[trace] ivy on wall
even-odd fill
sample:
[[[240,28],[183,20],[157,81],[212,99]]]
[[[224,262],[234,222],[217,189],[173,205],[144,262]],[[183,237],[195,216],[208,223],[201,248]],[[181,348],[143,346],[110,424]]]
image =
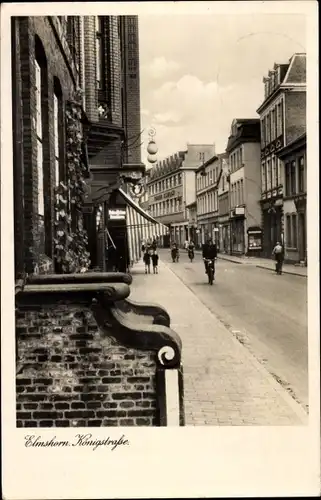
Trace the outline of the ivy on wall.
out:
[[[85,179],[87,171],[87,167],[84,163],[82,155],[82,144],[83,138],[81,121],[82,113],[82,92],[77,90],[72,100],[68,102],[66,109],[66,147],[67,179],[66,183],[60,182],[55,191],[55,213],[56,217],[55,224],[56,228],[54,241],[55,249],[55,256],[58,267],[58,272],[65,273],[72,273],[85,272],[89,269],[90,263],[90,255],[88,251],[88,237],[83,225],[82,207],[87,193],[87,184]]]

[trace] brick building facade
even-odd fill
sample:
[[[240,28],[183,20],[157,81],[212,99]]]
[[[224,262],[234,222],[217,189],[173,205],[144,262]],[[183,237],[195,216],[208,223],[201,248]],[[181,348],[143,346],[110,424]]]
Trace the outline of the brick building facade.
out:
[[[113,242],[126,241],[127,221],[113,228],[108,217],[120,198],[122,204],[131,199],[126,194],[126,184],[142,174],[145,168],[140,162],[140,150],[131,148],[130,138],[139,131],[139,70],[137,56],[135,73],[123,69],[138,52],[138,44],[125,54],[122,48],[126,45],[128,24],[134,40],[138,41],[137,18],[110,16],[101,17],[41,16],[11,18],[12,71],[15,274],[16,342],[16,393],[17,427],[27,427],[145,425],[183,425],[181,354],[181,340],[170,327],[170,319],[164,308],[133,303],[129,300],[131,276],[123,272],[112,273],[100,272],[106,270],[106,230],[113,234]],[[166,409],[166,400],[174,396],[179,403],[174,420]],[[175,371],[177,383],[169,389],[166,372],[167,368]],[[128,102],[126,92],[132,92]]]
[[[70,51],[67,40],[67,27],[64,19],[49,17],[21,17],[12,19],[12,71],[14,155],[15,213],[15,263],[16,277],[24,273],[32,273],[36,271],[54,270],[54,205],[55,201],[54,188],[61,181],[66,180],[65,135],[65,116],[67,104],[72,97],[78,83],[77,62]]]
[[[258,110],[261,123],[261,180],[262,184],[261,195],[263,239],[263,255],[269,258],[276,241],[283,241],[284,233],[284,212],[283,208],[284,186],[284,174],[282,162],[277,155],[277,151],[286,146],[305,132],[306,128],[306,54],[294,54],[287,64],[275,64],[273,70],[269,71],[268,77],[264,78],[265,91],[264,100]]]

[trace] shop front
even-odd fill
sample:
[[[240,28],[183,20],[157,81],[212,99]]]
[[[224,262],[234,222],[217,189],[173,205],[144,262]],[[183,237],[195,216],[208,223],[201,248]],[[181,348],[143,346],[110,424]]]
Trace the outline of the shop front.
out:
[[[262,256],[266,258],[271,258],[273,249],[277,241],[281,242],[283,245],[283,202],[280,198],[274,202],[268,202],[264,203],[262,207],[263,217],[263,245]]]
[[[230,223],[228,215],[224,216],[220,216],[219,219],[218,225],[219,251],[226,254],[230,253]]]
[[[247,255],[250,256],[260,256],[262,252],[262,241],[263,233],[261,228],[256,226],[254,227],[249,227],[247,231]]]
[[[231,211],[230,224],[230,236],[231,234],[230,243],[230,253],[233,255],[240,255],[245,254],[245,212],[244,207],[237,207]]]
[[[158,247],[163,237],[168,235],[169,230],[167,226],[158,222],[146,212],[124,191],[120,187],[111,195],[108,210],[108,216],[105,227],[106,263],[107,270],[125,272],[129,270],[134,264],[140,260],[142,253],[142,244],[149,241],[151,243],[156,240]]]

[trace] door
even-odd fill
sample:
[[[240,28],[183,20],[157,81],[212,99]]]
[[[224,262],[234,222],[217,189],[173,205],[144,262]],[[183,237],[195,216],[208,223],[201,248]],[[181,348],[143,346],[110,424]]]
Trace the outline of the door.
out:
[[[299,260],[301,261],[305,261],[306,259],[306,218],[305,213],[299,213]]]

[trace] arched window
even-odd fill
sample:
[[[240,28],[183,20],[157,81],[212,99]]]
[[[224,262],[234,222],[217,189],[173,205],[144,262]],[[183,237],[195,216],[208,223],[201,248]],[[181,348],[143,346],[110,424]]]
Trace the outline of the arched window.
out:
[[[50,175],[49,168],[44,168],[47,164],[48,148],[49,141],[48,134],[48,84],[47,61],[44,49],[40,40],[36,35],[35,40],[35,85],[34,89],[35,95],[35,114],[37,145],[36,153],[37,163],[37,181],[38,201],[37,206],[38,226],[40,245],[39,251],[51,257],[51,239],[50,235],[51,231],[50,210],[50,197],[46,196],[46,192],[48,188]]]
[[[55,186],[58,187],[60,182],[64,180],[63,169],[63,143],[62,138],[63,130],[63,126],[62,91],[60,83],[58,78],[54,77],[53,109],[54,139],[54,146],[55,168]]]

